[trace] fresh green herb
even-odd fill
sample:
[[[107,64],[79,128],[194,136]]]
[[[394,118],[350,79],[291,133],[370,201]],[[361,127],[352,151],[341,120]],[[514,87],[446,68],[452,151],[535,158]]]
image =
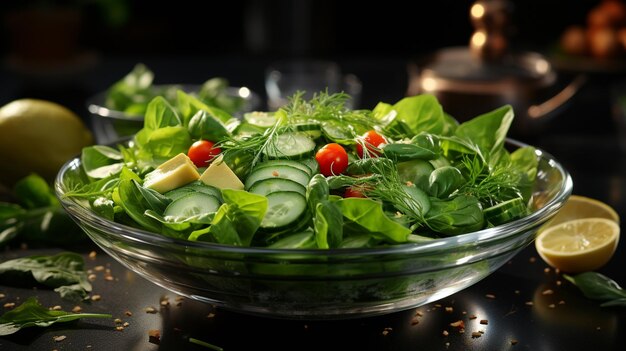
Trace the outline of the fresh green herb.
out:
[[[620,287],[617,282],[602,274],[594,272],[585,272],[573,276],[564,274],[564,277],[579,288],[587,298],[604,301],[601,305],[603,307],[617,306],[626,307],[626,290]]]
[[[0,202],[0,244],[5,244],[17,238],[34,245],[57,244],[71,244],[85,240],[86,236],[66,214],[47,182],[40,175],[32,174],[16,182],[13,191],[15,202]]]
[[[105,102],[105,106],[112,109],[124,112],[131,116],[141,116],[146,112],[149,102],[158,96],[162,97],[173,103],[176,99],[178,90],[184,88],[179,85],[173,85],[157,86],[153,85],[154,78],[154,74],[146,65],[139,63],[125,76],[120,80],[112,85],[107,91]],[[199,90],[194,93],[201,102],[209,106],[216,107],[230,113],[241,111],[244,106],[245,102],[244,98],[234,95],[229,92],[229,84],[227,80],[219,77],[215,77],[208,80],[202,84]]]
[[[212,350],[219,351],[223,351],[223,348],[209,343],[204,341],[189,337],[191,338],[188,339],[190,343],[205,347]]]
[[[41,327],[47,327],[55,323],[68,322],[84,318],[112,318],[111,314],[83,313],[72,313],[55,310],[50,310],[42,306],[35,297],[30,297],[19,306],[3,314],[0,318],[0,336],[13,334],[24,328],[36,326]]]
[[[4,283],[15,282],[19,282],[22,284],[29,281],[33,281],[55,289],[60,294],[62,298],[75,301],[81,300],[87,298],[87,293],[91,291],[92,287],[87,278],[87,274],[84,270],[84,261],[81,256],[75,253],[65,252],[50,256],[30,256],[6,261],[0,264],[0,278]]]

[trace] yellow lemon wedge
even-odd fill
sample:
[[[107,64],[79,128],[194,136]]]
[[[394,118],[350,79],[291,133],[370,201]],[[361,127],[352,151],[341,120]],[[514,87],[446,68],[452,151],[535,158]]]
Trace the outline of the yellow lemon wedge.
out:
[[[620,232],[619,224],[614,220],[605,218],[594,217],[565,221],[547,228],[539,234],[535,241],[537,251],[544,261],[550,265],[565,272],[574,273],[592,271],[605,265],[612,257],[616,249],[619,240]]]

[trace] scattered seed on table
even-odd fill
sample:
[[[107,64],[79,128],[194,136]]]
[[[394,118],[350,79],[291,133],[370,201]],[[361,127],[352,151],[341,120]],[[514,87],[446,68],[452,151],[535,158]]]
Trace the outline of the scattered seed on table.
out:
[[[518,342],[518,340],[514,339],[513,339],[510,341],[511,345],[516,345]]]
[[[97,301],[101,300],[101,295],[95,294],[97,295],[92,295],[91,298],[92,301]]]
[[[443,330],[442,335],[447,337],[448,335],[449,337],[449,332],[447,330]]]
[[[96,271],[104,271],[105,269],[105,267],[101,265],[97,265],[99,266],[95,266],[94,269]]]
[[[550,273],[550,269],[551,268],[548,267],[544,268],[544,273]]]
[[[468,317],[470,318],[468,319],[473,320],[477,318],[477,316],[473,314]]]
[[[122,326],[117,326],[115,327],[116,331],[123,331],[124,329],[124,327]]]
[[[215,317],[215,313],[212,312],[208,314],[207,317],[208,318],[210,319]]]
[[[478,332],[472,332],[471,337],[473,338],[477,338],[482,336],[482,333]]]
[[[73,307],[72,312],[77,313],[81,312],[82,311],[82,307],[77,305],[78,306]]]
[[[533,306],[535,304],[531,301],[527,301],[526,303],[525,301],[525,305],[529,306]]]
[[[556,307],[556,305],[554,304],[549,304],[548,307],[552,309]]]
[[[535,263],[536,261],[536,257],[532,256],[534,257],[530,257],[529,259],[529,263]]]
[[[486,294],[485,297],[489,299],[495,299],[496,296],[493,294]]]
[[[15,303],[13,302],[7,302],[9,303],[5,303],[3,306],[3,307],[9,309],[7,308],[11,308],[15,307]]]
[[[488,320],[487,319],[483,319],[478,323],[485,325],[487,325],[488,324]]]
[[[88,256],[91,259],[95,259],[97,255],[96,251],[91,251]]]
[[[53,311],[58,311],[62,310],[62,306],[58,305],[56,305],[52,307],[49,309]]]
[[[542,295],[551,295],[555,292],[554,291],[550,289],[545,289],[547,290],[542,291]]]
[[[564,305],[565,303],[565,301],[563,300],[561,300],[557,303],[560,305]]]
[[[158,312],[157,311],[154,307],[149,306],[151,307],[146,307],[145,310],[146,313],[154,314]]]
[[[56,342],[60,342],[66,339],[67,337],[65,335],[62,335],[58,336],[53,336],[53,340]]]
[[[119,324],[121,324],[123,322],[120,318],[116,318],[115,320],[114,318],[114,323]]]
[[[149,338],[149,342],[151,343],[158,344],[160,343],[160,339],[161,335],[159,330],[154,330],[154,329],[148,331]]]
[[[124,322],[122,326],[124,327],[128,327],[130,325],[129,322]]]
[[[125,310],[125,315],[130,317],[131,315],[132,317],[132,312],[127,310],[126,312]]]
[[[445,312],[450,313],[454,312],[453,311],[453,307],[445,307]]]
[[[0,299],[4,298],[7,296],[3,293],[0,293]]]

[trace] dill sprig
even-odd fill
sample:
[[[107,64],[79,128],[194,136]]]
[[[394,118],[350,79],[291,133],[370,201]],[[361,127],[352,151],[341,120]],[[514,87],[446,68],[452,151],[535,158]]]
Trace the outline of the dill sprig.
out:
[[[511,164],[497,164],[491,170],[481,158],[476,155],[472,157],[465,155],[461,161],[461,164],[465,171],[464,174],[467,181],[457,192],[462,194],[475,196],[485,208],[515,197],[522,197],[521,192],[517,185],[520,183],[520,175],[512,170]]]
[[[340,126],[352,131],[352,138],[378,124],[378,123],[371,115],[371,111],[367,110],[352,110],[345,107],[346,103],[351,97],[344,92],[331,94],[326,91],[315,93],[313,97],[308,101],[304,99],[304,93],[299,91],[292,96],[288,105],[283,108],[288,117],[288,123],[292,124],[303,123],[318,123],[322,124],[329,123]]]
[[[380,200],[391,204],[404,215],[408,217],[410,221],[422,224],[425,223],[424,215],[422,205],[405,190],[403,182],[399,178],[397,167],[394,162],[378,162],[373,165],[376,174],[381,174],[376,178],[377,182],[368,188],[367,196],[371,198]]]

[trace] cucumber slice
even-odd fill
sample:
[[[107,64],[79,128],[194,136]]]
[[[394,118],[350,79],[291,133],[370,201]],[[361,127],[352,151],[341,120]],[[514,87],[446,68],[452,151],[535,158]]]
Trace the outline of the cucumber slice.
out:
[[[277,179],[279,178],[292,180],[306,187],[311,177],[306,172],[294,167],[283,165],[276,165],[278,166],[256,168],[251,172],[245,182],[245,189],[250,189],[256,182],[267,179]]]
[[[261,227],[267,229],[278,229],[286,226],[296,221],[305,211],[307,207],[305,195],[304,196],[296,192],[285,191],[287,192],[275,192],[267,195],[268,203],[268,209],[261,223]]]
[[[300,184],[288,179],[277,178],[279,179],[267,179],[259,181],[253,184],[248,191],[255,194],[266,196],[270,194],[275,192],[286,191],[293,191],[301,194],[306,196],[306,188]]]
[[[209,185],[207,185],[200,181],[195,181],[182,187],[174,189],[165,193],[164,195],[169,198],[173,201],[178,199],[191,193],[198,192],[204,193],[215,197],[221,201],[221,192],[219,189]]]
[[[307,134],[298,132],[288,132],[277,136],[273,143],[266,148],[263,152],[269,159],[300,158],[310,157],[315,151],[316,144]]]
[[[311,171],[311,175],[318,174],[319,172],[319,164],[316,160],[315,158],[306,158],[298,161],[306,165]]]
[[[322,128],[320,124],[318,123],[302,123],[294,125],[296,131],[306,134],[313,139],[315,139],[319,138],[322,134]]]
[[[179,198],[168,205],[165,210],[163,216],[166,217],[170,216],[173,217],[188,218],[197,215],[212,213],[216,212],[220,206],[220,201],[215,197],[211,195],[199,192],[193,192]]]
[[[502,202],[494,206],[488,208],[483,211],[486,220],[493,225],[498,225],[512,221],[523,217],[528,214],[528,209],[521,197]]]
[[[276,123],[277,119],[273,112],[268,112],[255,111],[249,112],[244,114],[244,120],[251,125],[262,128],[267,128],[271,127]]]
[[[295,168],[301,169],[301,170],[306,172],[310,176],[312,176],[313,172],[305,163],[299,161],[283,159],[278,159],[276,160],[271,160],[258,163],[255,167],[253,171],[262,168],[266,167],[285,166],[289,166]]]

